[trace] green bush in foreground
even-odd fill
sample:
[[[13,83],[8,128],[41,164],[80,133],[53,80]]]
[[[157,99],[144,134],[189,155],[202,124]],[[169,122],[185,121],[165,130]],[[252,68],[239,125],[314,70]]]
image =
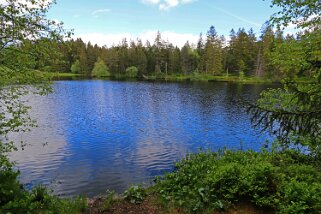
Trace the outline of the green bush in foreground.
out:
[[[12,169],[12,165],[7,158],[2,156],[0,159],[0,213],[53,213],[62,214],[66,213],[70,214],[77,213],[82,213],[86,211],[87,203],[86,198],[79,197],[75,199],[61,199],[55,196],[50,195],[47,189],[40,186],[35,188],[30,192],[24,190],[22,185],[19,182],[17,178],[20,172],[17,172]]]
[[[175,171],[167,174],[156,182],[156,188],[161,197],[165,202],[169,202],[186,209],[192,213],[213,210],[225,210],[236,204],[244,202],[250,202],[254,205],[266,209],[273,210],[277,213],[319,213],[321,209],[321,173],[312,157],[298,153],[294,151],[280,152],[263,152],[259,153],[251,151],[239,151],[237,152],[227,151],[215,153],[207,152],[188,155],[185,159],[177,163]]]
[[[147,195],[146,189],[142,187],[137,185],[134,185],[130,187],[124,192],[124,198],[134,204],[138,204],[142,203]]]
[[[21,196],[16,195],[15,199],[10,201],[4,205],[0,209],[0,213],[60,213],[58,214],[68,213],[72,214],[82,213],[86,211],[87,202],[85,198],[79,197],[75,199],[61,199],[57,197],[52,196],[48,193],[46,188],[42,187],[37,187],[32,190],[31,194],[30,192],[24,192]]]

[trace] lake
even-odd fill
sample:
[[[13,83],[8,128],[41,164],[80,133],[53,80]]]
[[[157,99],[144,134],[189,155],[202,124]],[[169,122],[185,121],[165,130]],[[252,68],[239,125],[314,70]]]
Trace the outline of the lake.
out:
[[[78,80],[76,81],[58,81],[53,84],[54,93],[44,97],[33,95],[28,96],[29,103],[32,107],[31,114],[38,122],[39,128],[34,128],[29,132],[12,136],[17,141],[24,140],[28,144],[25,150],[12,153],[10,158],[17,162],[17,167],[21,172],[20,179],[28,188],[38,184],[43,184],[54,190],[55,195],[66,196],[85,195],[89,197],[105,193],[108,188],[122,193],[129,185],[139,183],[150,184],[155,176],[173,170],[174,162],[181,159],[189,152],[196,152],[201,148],[215,151],[226,148],[233,149],[252,149],[258,151],[270,136],[255,129],[251,126],[250,117],[246,112],[246,107],[238,100],[243,99],[254,101],[262,90],[275,85],[252,84],[248,85],[216,82],[211,83],[203,82],[170,83],[152,82],[132,82],[100,80]]]

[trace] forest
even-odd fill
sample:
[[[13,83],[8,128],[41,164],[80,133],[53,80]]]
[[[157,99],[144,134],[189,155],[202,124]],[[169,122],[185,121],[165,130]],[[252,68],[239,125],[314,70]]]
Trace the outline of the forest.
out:
[[[105,46],[101,47],[96,44],[84,43],[81,38],[62,41],[57,41],[49,40],[45,38],[34,41],[27,40],[15,47],[22,52],[29,52],[27,61],[25,57],[18,59],[20,64],[29,63],[25,66],[30,69],[38,70],[48,72],[56,72],[73,73],[87,76],[104,77],[102,76],[125,77],[159,76],[170,75],[189,75],[230,76],[248,76],[264,78],[275,80],[280,80],[287,75],[303,77],[308,77],[312,74],[306,69],[289,71],[284,68],[284,61],[286,58],[295,57],[299,60],[304,60],[302,56],[293,56],[293,51],[284,47],[290,47],[294,49],[302,48],[302,41],[300,41],[300,35],[284,35],[281,29],[276,30],[268,22],[263,27],[261,35],[257,36],[251,28],[248,32],[243,28],[239,28],[237,32],[232,29],[228,39],[219,35],[214,26],[210,27],[205,36],[200,34],[199,41],[195,44],[191,44],[187,41],[183,47],[179,48],[164,40],[159,31],[153,43],[148,41],[144,44],[138,38],[137,41],[128,41],[125,37],[121,43],[109,48]],[[6,55],[1,62],[6,60]],[[9,52],[7,57],[11,57]]]

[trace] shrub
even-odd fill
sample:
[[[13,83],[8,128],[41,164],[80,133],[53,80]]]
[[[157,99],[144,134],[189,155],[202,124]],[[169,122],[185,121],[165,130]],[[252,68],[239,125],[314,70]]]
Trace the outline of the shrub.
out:
[[[134,66],[130,66],[132,67],[128,67],[126,70],[126,77],[128,77],[132,78],[137,77],[138,73],[138,68]]]
[[[40,186],[35,188],[30,192],[24,190],[22,185],[19,183],[18,178],[19,172],[14,171],[12,168],[12,164],[8,161],[7,157],[2,156],[0,159],[0,213],[72,213],[81,213],[86,211],[86,200],[80,197],[72,200],[65,199],[61,199],[57,197],[50,195],[48,191],[45,187]]]
[[[0,173],[0,207],[15,199],[16,197],[20,197],[23,193],[23,191],[22,187],[19,183],[17,178],[19,174],[19,172],[16,172],[9,168],[10,169],[3,169],[1,166]]]
[[[147,195],[146,190],[146,189],[140,186],[134,185],[130,187],[124,192],[124,195],[125,199],[130,201],[130,202],[134,204],[138,204],[142,203]]]
[[[77,74],[81,73],[81,67],[80,62],[81,61],[77,60],[72,64],[71,68],[71,72],[73,73],[77,73]]]
[[[105,63],[101,58],[98,58],[96,63],[95,63],[94,67],[92,71],[92,76],[95,77],[106,77],[110,76],[110,74],[108,68]]]
[[[222,210],[227,209],[240,202],[249,202],[256,206],[273,210],[280,213],[318,213],[321,208],[321,171],[310,161],[311,157],[293,151],[281,152],[261,152],[259,153],[251,151],[241,152],[224,151],[216,153],[208,152],[187,155],[185,159],[177,163],[175,171],[164,176],[156,181],[156,188],[162,199],[168,203],[172,203],[185,208],[192,213],[199,212],[206,210]]]

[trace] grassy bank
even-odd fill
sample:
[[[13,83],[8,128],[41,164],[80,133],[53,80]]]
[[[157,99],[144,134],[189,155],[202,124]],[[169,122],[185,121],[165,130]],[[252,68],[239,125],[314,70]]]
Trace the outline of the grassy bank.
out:
[[[174,171],[157,178],[155,184],[147,189],[140,186],[131,186],[121,195],[110,192],[103,196],[92,199],[77,198],[72,200],[62,199],[52,196],[43,188],[37,188],[30,192],[18,188],[16,180],[11,178],[12,183],[8,183],[11,179],[5,179],[0,192],[1,206],[0,211],[14,213],[131,213],[251,213],[318,213],[321,209],[321,171],[319,159],[313,156],[305,155],[293,150],[281,152],[274,152],[232,151],[227,150],[219,152],[203,152],[187,155],[186,158],[177,163]]]
[[[246,77],[240,78],[237,76],[217,76],[207,75],[196,74],[192,75],[171,75],[149,76],[145,76],[144,80],[145,79],[148,80],[152,80],[173,81],[197,81],[216,82],[226,82],[247,83],[272,83],[273,81],[269,79],[256,77]]]
[[[271,79],[263,77],[259,77],[247,76],[241,78],[238,76],[217,76],[201,74],[193,74],[189,75],[173,74],[167,75],[163,74],[155,75],[147,75],[149,76],[144,75],[140,77],[129,77],[125,75],[118,74],[109,77],[101,78],[95,78],[97,79],[101,79],[124,80],[134,80],[151,81],[174,82],[200,81],[207,82],[227,82],[240,83],[249,84],[254,83],[252,84],[259,83],[280,83],[280,81],[275,79]],[[82,79],[90,78],[92,77],[81,74],[70,73],[54,72],[40,72],[47,77],[53,80],[57,80]],[[311,82],[311,78],[305,77],[296,77],[294,80],[299,83],[307,83]]]
[[[54,72],[42,72],[45,76],[49,78],[54,80],[65,79],[81,78],[85,76],[84,75],[72,73],[68,73]]]
[[[125,75],[118,74],[110,77],[107,77],[108,79],[121,80],[135,79],[149,81],[166,81],[175,82],[194,81],[217,82],[224,82],[247,83],[268,83],[277,82],[270,79],[265,78],[261,77],[245,77],[241,78],[237,76],[217,76],[201,74],[193,74],[189,75],[173,74],[167,75],[163,74],[155,75],[147,75],[149,76],[144,75],[140,77],[129,77]],[[69,79],[86,78],[86,76],[81,74],[70,73],[50,72],[43,72],[46,76],[51,78],[55,80],[64,79]]]
[[[167,75],[161,74],[159,75],[147,75],[149,76],[144,75],[138,78],[128,77],[124,75],[118,75],[111,77],[111,79],[120,80],[137,79],[145,81],[151,81],[172,82],[186,82],[190,81],[193,82],[197,81],[204,82],[224,82],[243,83],[247,84],[254,83],[266,83],[281,82],[279,81],[273,80],[261,77],[245,77],[241,78],[237,76],[218,76],[199,74],[185,75],[173,74]]]

